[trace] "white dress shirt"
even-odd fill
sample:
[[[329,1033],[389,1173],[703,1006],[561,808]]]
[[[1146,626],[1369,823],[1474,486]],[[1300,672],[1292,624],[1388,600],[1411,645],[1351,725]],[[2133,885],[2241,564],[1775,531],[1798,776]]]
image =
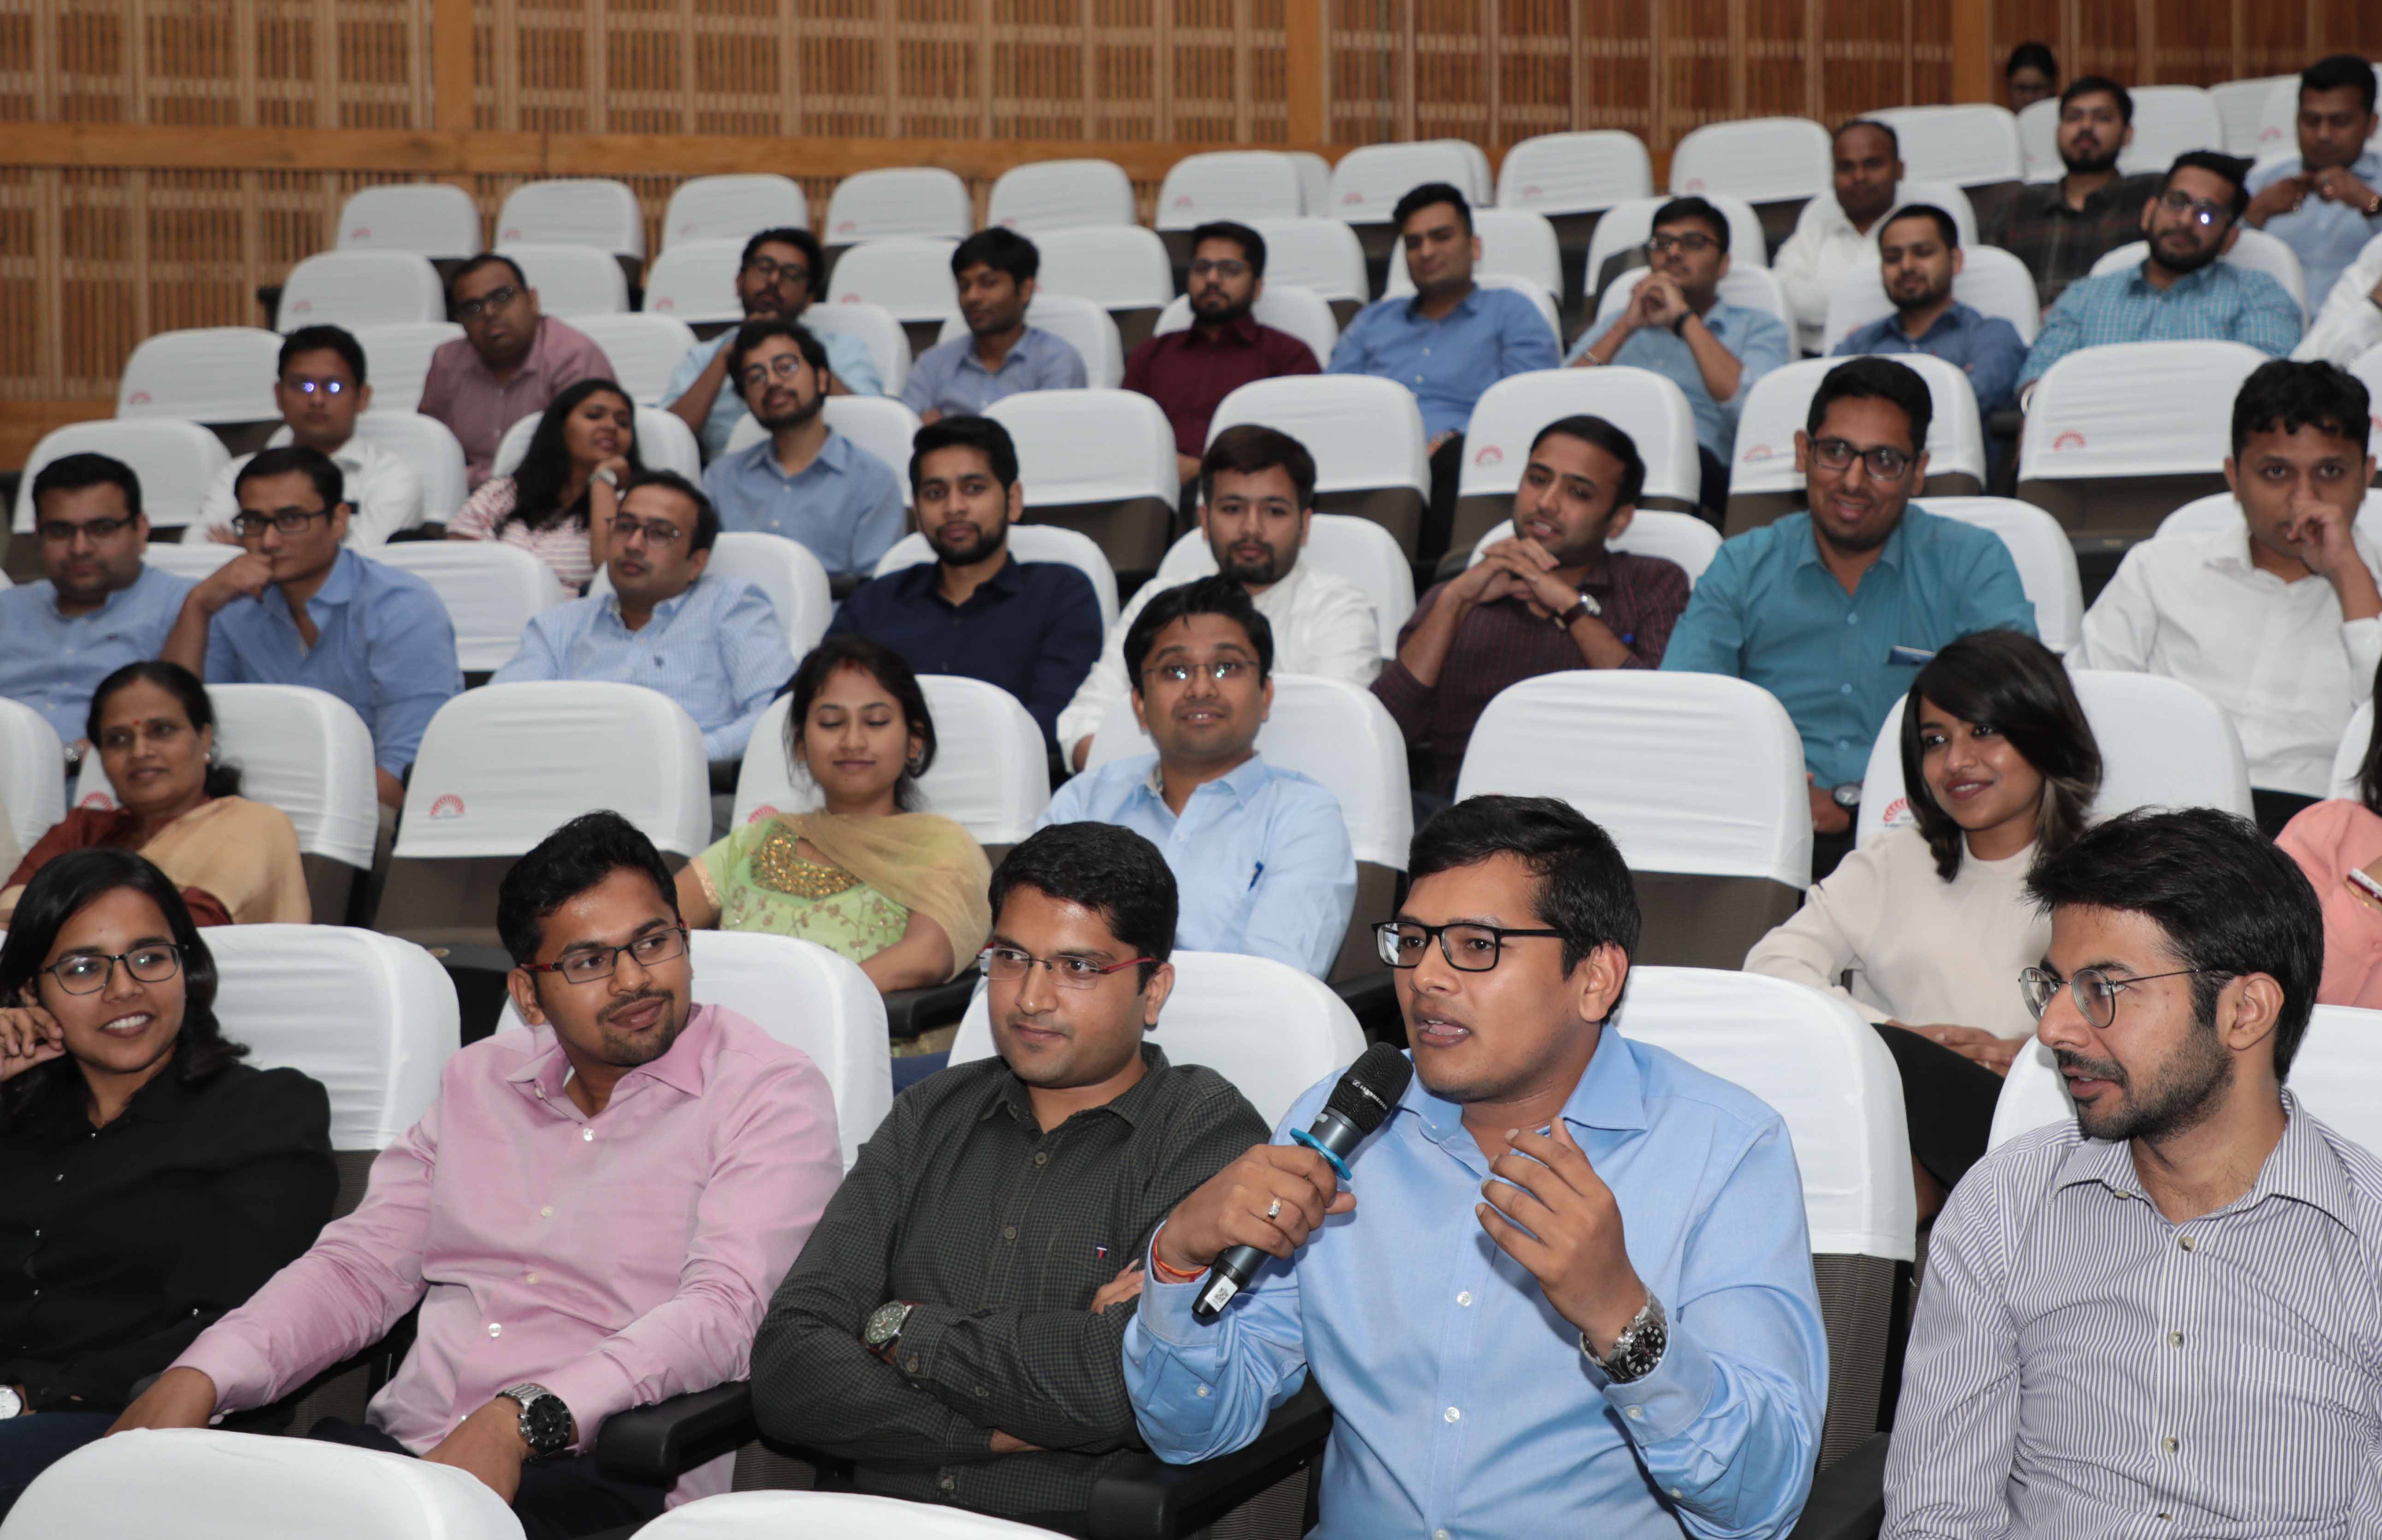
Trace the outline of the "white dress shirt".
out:
[[[2371,696],[2377,661],[2382,661],[2382,619],[2346,621],[2332,585],[2314,573],[2290,583],[2252,564],[2246,524],[2229,528],[2155,538],[2135,545],[2084,618],[2081,639],[2070,667],[2148,671],[2180,680],[2207,694],[2229,715],[2242,741],[2253,787],[2325,796],[2338,744],[2355,708]],[[2356,548],[2370,571],[2382,567],[2372,545],[2354,536]]]
[[[424,520],[424,491],[417,474],[406,461],[387,448],[357,435],[329,457],[344,474],[343,496],[353,506],[345,544],[350,548],[368,549],[385,545],[395,533],[418,525]],[[220,473],[203,498],[199,517],[183,534],[185,542],[204,541],[210,529],[227,529],[239,511],[234,490],[237,476],[253,456],[240,456]],[[442,519],[455,511],[444,509]]]
[[[1824,322],[1831,298],[1842,280],[1864,267],[1875,268],[1879,260],[1875,222],[1867,234],[1856,229],[1831,195],[1823,194],[1805,204],[1793,233],[1777,253],[1771,269],[1784,290],[1794,328],[1798,351],[1804,355],[1827,352]]]
[[[2323,300],[2314,318],[2290,356],[2301,362],[2326,361],[2345,368],[2365,352],[2382,345],[2382,306],[2373,298],[2378,285],[2382,285],[2382,238],[2377,238],[2347,267]]]
[[[1368,687],[1381,666],[1380,634],[1372,602],[1357,584],[1300,560],[1284,578],[1253,598],[1272,630],[1273,671],[1320,675]],[[1062,754],[1071,764],[1076,745],[1096,733],[1111,707],[1131,693],[1123,659],[1123,640],[1142,610],[1162,586],[1154,582],[1145,585],[1128,603],[1109,634],[1099,658],[1057,721],[1057,737]]]

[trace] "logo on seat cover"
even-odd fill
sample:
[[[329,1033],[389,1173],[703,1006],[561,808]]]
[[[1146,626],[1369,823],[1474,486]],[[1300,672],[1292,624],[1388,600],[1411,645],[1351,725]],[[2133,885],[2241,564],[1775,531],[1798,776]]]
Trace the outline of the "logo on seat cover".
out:
[[[517,240],[521,239],[521,231],[516,228],[509,228],[502,232],[500,239],[508,240]]]
[[[116,805],[109,794],[95,791],[85,795],[77,806],[80,808],[102,811],[112,809]]]
[[[1765,443],[1760,443],[1750,447],[1739,458],[1744,462],[1752,462],[1765,461],[1774,457],[1774,451],[1772,446]]]
[[[1351,191],[1344,194],[1343,201],[1344,205],[1362,204],[1365,201],[1365,196],[1360,191]]]
[[[1689,179],[1684,185],[1683,191],[1694,193],[1705,191],[1706,184],[1703,179]]]
[[[849,233],[856,227],[853,220],[846,220],[838,223],[836,227],[837,233]]]
[[[1196,200],[1190,194],[1179,194],[1173,203],[1173,206],[1181,208],[1194,207]]]
[[[149,392],[137,390],[131,393],[127,399],[127,405],[132,405],[152,404],[152,398]]]
[[[1905,795],[1897,797],[1889,803],[1883,817],[1883,822],[1887,828],[1897,827],[1915,821],[1909,797]]]
[[[1480,466],[1501,464],[1504,457],[1502,449],[1494,444],[1486,444],[1473,457],[1474,465]]]
[[[749,826],[777,816],[779,811],[774,806],[764,805],[755,808],[746,820]]]
[[[652,302],[648,308],[657,311],[667,311],[675,310],[674,299],[665,296]]]
[[[445,794],[435,799],[431,806],[427,816],[434,819],[447,819],[463,817],[465,813],[465,804],[461,798],[452,794]]]
[[[372,233],[370,227],[359,227],[350,231],[351,239],[359,240],[371,239]]]
[[[1527,199],[1542,195],[1542,189],[1535,184],[1525,186],[1522,191],[1522,196]]]
[[[2052,446],[2054,452],[2085,448],[2087,442],[2084,435],[2078,431],[2072,429],[2061,433],[2055,439]]]

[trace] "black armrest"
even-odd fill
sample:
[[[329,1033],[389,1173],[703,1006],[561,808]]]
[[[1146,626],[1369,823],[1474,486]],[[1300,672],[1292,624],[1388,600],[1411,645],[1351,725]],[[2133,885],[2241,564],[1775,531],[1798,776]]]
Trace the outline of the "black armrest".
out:
[[[658,1485],[669,1485],[687,1470],[750,1439],[755,1433],[748,1382],[737,1381],[636,1408],[608,1418],[597,1435],[595,1452],[605,1475]]]
[[[1799,1521],[1790,1534],[1789,1540],[1873,1540],[1882,1529],[1885,1511],[1883,1481],[1891,1435],[1880,1431],[1817,1475]]]
[[[1096,1482],[1088,1502],[1087,1534],[1094,1540],[1173,1540],[1203,1529],[1319,1457],[1332,1426],[1332,1408],[1310,1378],[1298,1394],[1276,1410],[1257,1439],[1240,1450],[1192,1465],[1170,1465],[1145,1452],[1123,1459]]]
[[[957,1024],[963,1018],[973,997],[978,976],[973,966],[957,979],[943,983],[890,992],[884,996],[890,1039],[912,1039],[926,1031]]]
[[[1395,993],[1394,975],[1386,968],[1357,978],[1334,982],[1330,987],[1357,1018],[1371,1041],[1393,1041],[1404,1044],[1404,1026]]]

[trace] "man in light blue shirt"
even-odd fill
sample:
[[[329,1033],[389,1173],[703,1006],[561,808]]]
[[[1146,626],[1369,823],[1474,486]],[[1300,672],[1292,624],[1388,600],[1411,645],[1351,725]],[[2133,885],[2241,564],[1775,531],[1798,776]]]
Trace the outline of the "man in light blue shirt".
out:
[[[1836,356],[1925,353],[1960,367],[1969,379],[1982,414],[2015,407],[2015,380],[2026,356],[2026,345],[2008,319],[1985,316],[1953,297],[1954,279],[1965,265],[1956,224],[1948,213],[1931,204],[1902,207],[1879,231],[1880,277],[1895,313],[1854,330],[1833,350]]]
[[[306,685],[339,696],[357,711],[373,735],[380,800],[392,808],[403,803],[403,783],[431,716],[462,688],[453,625],[443,602],[422,578],[341,548],[350,515],[338,466],[316,450],[292,446],[261,451],[240,470],[234,490],[240,509],[231,526],[244,551],[191,589],[159,655],[212,683],[259,683]]]
[[[781,228],[756,232],[745,244],[734,283],[746,322],[768,314],[797,322],[811,308],[817,277],[824,271],[824,258],[817,239],[806,229]],[[739,383],[728,376],[727,353],[738,328],[732,327],[692,349],[679,363],[661,394],[667,408],[696,433],[706,461],[724,455],[731,433],[748,412]],[[857,395],[881,395],[883,387],[876,361],[860,337],[824,330],[818,333],[831,370],[830,390]]]
[[[706,758],[715,763],[741,758],[755,724],[795,670],[784,630],[767,597],[741,580],[704,575],[720,528],[714,508],[698,488],[672,471],[648,471],[628,483],[611,527],[607,568],[609,589],[538,614],[526,626],[519,652],[492,676],[490,684],[561,680],[630,683],[655,689],[676,701],[701,729]]]
[[[960,310],[968,335],[938,344],[916,359],[901,397],[928,425],[947,415],[981,415],[994,401],[1026,391],[1087,388],[1087,364],[1073,343],[1026,323],[1027,311],[1038,288],[1038,251],[1029,239],[999,226],[970,236],[956,247],[951,260]]]
[[[141,561],[149,534],[137,476],[130,467],[104,454],[82,453],[55,459],[34,475],[32,500],[46,579],[0,593],[0,695],[37,709],[69,746],[82,741],[92,696],[98,684],[120,666],[156,658],[193,584]]]
[[[2368,147],[2377,129],[2376,75],[2368,60],[2354,55],[2339,55],[2318,61],[2300,76],[2296,117],[2299,155],[2264,165],[2252,173],[2246,188],[2252,196],[2242,222],[2267,231],[2289,245],[2300,259],[2310,313],[2321,308],[2340,276],[2382,230],[2382,156]]]
[[[809,548],[831,576],[866,576],[904,532],[905,508],[902,488],[892,469],[828,425],[821,413],[830,377],[826,350],[815,333],[779,316],[745,322],[729,351],[729,368],[754,415],[771,435],[767,439],[711,462],[703,485],[725,530],[784,535]]]
[[[1607,834],[1552,798],[1475,797],[1438,815],[1415,836],[1410,891],[1384,943],[1412,1047],[1414,1076],[1382,1127],[1352,1155],[1346,1191],[1321,1153],[1291,1143],[1322,1105],[1337,1075],[1301,1096],[1274,1135],[1179,1202],[1151,1239],[1137,1312],[1123,1338],[1126,1386],[1144,1437],[1160,1459],[1184,1464],[1242,1448],[1310,1376],[1335,1408],[1320,1504],[1323,1540],[1433,1535],[1475,1540],[1557,1534],[1644,1540],[1786,1534],[1807,1499],[1824,1416],[1828,1368],[1800,1181],[1783,1120],[1754,1096],[1605,1024],[1622,993],[1641,923],[1628,872]],[[1211,1324],[1192,1311],[1204,1268],[1235,1243],[1272,1255]]]
[[[1054,795],[1040,826],[1088,820],[1119,824],[1150,838],[1163,855],[1180,891],[1175,944],[1185,949],[1269,956],[1323,979],[1340,951],[1353,910],[1357,879],[1353,849],[1336,797],[1308,777],[1267,766],[1253,746],[1272,699],[1271,627],[1237,580],[1219,574],[1161,592],[1140,610],[1123,640],[1123,655],[1137,715],[1159,751],[1117,759],[1075,776]]]

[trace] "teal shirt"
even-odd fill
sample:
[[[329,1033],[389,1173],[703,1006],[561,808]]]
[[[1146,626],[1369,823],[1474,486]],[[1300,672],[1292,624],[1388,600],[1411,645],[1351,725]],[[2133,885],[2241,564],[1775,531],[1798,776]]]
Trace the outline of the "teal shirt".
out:
[[[1797,512],[1727,540],[1698,585],[1664,655],[1663,669],[1729,674],[1761,686],[1781,700],[1799,731],[1807,767],[1823,788],[1862,780],[1876,733],[1916,674],[1916,662],[1895,659],[1896,647],[1928,654],[1966,634],[2001,627],[2036,634],[2034,613],[2008,549],[1992,532],[1927,513],[1912,505],[1851,595],[1820,561],[1809,512]]]

